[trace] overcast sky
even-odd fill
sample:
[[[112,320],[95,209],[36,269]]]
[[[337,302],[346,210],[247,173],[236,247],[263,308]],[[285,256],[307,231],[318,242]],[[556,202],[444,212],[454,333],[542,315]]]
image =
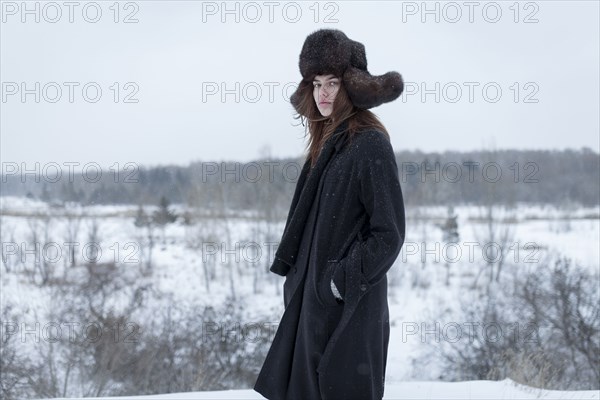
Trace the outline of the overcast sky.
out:
[[[268,152],[275,157],[299,156],[305,148],[304,130],[296,121],[288,98],[301,78],[297,60],[306,35],[319,28],[336,28],[365,45],[369,71],[376,76],[393,70],[401,73],[406,83],[405,94],[397,100],[372,109],[389,129],[395,151],[419,149],[425,151],[466,150],[489,148],[556,149],[589,147],[599,152],[599,10],[597,1],[485,2],[457,3],[435,2],[227,2],[219,2],[166,1],[106,2],[78,2],[72,9],[62,3],[27,2],[28,14],[20,2],[3,1],[1,32],[1,157],[3,163],[96,162],[103,166],[132,162],[142,165],[174,164],[185,165],[192,161],[253,160]]]

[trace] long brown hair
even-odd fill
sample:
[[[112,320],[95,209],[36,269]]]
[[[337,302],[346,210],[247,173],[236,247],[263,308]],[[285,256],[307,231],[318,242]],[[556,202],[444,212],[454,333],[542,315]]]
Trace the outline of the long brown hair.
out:
[[[389,140],[390,136],[386,129],[377,116],[371,111],[355,107],[351,101],[345,88],[342,79],[338,78],[340,81],[340,86],[333,104],[333,110],[329,117],[323,117],[318,109],[313,96],[313,80],[303,80],[300,84],[300,92],[298,108],[299,113],[294,119],[300,119],[306,130],[310,136],[306,148],[306,160],[310,160],[312,168],[315,164],[321,148],[324,143],[334,132],[339,125],[346,120],[348,120],[348,127],[345,133],[348,137],[349,142],[358,132],[368,129],[375,129],[381,131]],[[303,124],[305,118],[307,123]]]

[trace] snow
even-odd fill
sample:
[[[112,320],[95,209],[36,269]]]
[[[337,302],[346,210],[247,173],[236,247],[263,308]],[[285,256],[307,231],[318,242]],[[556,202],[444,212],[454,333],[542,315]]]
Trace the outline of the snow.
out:
[[[560,391],[542,390],[520,385],[507,379],[502,381],[476,381],[454,382],[434,382],[420,381],[408,382],[386,385],[384,400],[419,399],[478,399],[482,400],[489,399],[576,399],[580,400],[589,399],[600,399],[600,391]],[[98,399],[114,400],[139,399],[139,400],[162,399],[183,400],[187,399],[204,400],[212,400],[265,399],[260,394],[252,390],[230,390],[228,391],[192,392],[188,393],[174,393],[162,395],[107,397],[102,397]]]
[[[452,266],[452,285],[444,285],[445,272],[443,255],[427,253],[433,243],[441,241],[441,230],[434,225],[447,215],[445,207],[423,207],[418,209],[407,205],[407,233],[406,244],[389,274],[390,339],[386,380],[386,399],[535,399],[600,399],[598,391],[543,391],[519,385],[509,380],[498,381],[439,382],[440,366],[426,357],[424,351],[434,345],[430,339],[425,343],[420,335],[407,335],[407,325],[426,323],[429,329],[435,323],[462,322],[452,317],[466,299],[464,288],[471,282],[481,262],[481,247],[477,248],[475,260],[467,260],[468,243],[481,241],[485,230],[482,208],[473,206],[456,207],[463,258]],[[135,317],[141,321],[158,319],[157,312],[172,302],[194,310],[223,303],[230,291],[227,281],[228,265],[234,265],[236,296],[245,303],[244,317],[247,322],[267,320],[277,324],[283,312],[282,278],[269,273],[264,275],[256,293],[252,290],[252,274],[254,265],[246,260],[235,260],[240,252],[227,256],[232,243],[243,244],[254,237],[252,232],[258,223],[249,218],[227,218],[230,238],[218,254],[217,280],[211,284],[210,293],[205,290],[201,251],[186,247],[186,241],[196,228],[173,224],[166,227],[166,245],[162,243],[162,231],[154,231],[158,238],[153,254],[154,274],[149,278],[158,295],[149,298],[143,309],[137,311]],[[498,211],[514,232],[511,242],[516,244],[509,257],[521,260],[532,253],[522,247],[527,243],[534,242],[540,251],[533,255],[541,260],[554,254],[568,255],[577,263],[596,271],[600,270],[600,208],[559,209],[555,207],[521,205],[514,209]],[[90,215],[98,219],[103,260],[123,262],[126,255],[140,257],[139,251],[133,254],[124,245],[141,240],[140,231],[132,224],[137,206],[96,206],[87,209],[77,240],[82,244],[86,242]],[[0,265],[2,301],[10,299],[25,324],[43,323],[52,307],[52,289],[32,284],[22,273],[7,273]],[[52,211],[45,203],[23,198],[0,197],[3,242],[27,243],[30,229],[28,222],[32,215]],[[258,399],[263,397],[251,390],[180,393],[151,396],[109,397],[105,399]],[[50,239],[60,244],[65,241],[66,222],[59,217],[52,222]],[[22,352],[35,356],[35,343],[28,341],[19,345]],[[218,230],[225,229],[219,222],[213,224],[208,225]],[[61,276],[63,265],[57,265],[57,274]],[[219,238],[227,237],[221,232],[212,232]],[[427,260],[425,270],[421,264],[422,256]],[[54,209],[60,217],[65,209]],[[283,226],[273,228],[275,236]],[[415,252],[407,252],[411,243]],[[83,256],[79,246],[78,257]],[[115,253],[115,243],[120,252]],[[173,206],[180,213],[181,208]]]

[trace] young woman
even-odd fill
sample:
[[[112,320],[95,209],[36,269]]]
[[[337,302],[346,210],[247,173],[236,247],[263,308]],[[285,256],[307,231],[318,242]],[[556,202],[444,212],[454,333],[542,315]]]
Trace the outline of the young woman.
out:
[[[283,235],[270,270],[285,277],[284,290],[285,311],[253,390],[272,400],[368,400],[383,398],[389,332],[386,274],[395,261],[404,242],[405,228],[403,200],[394,153],[386,129],[369,109],[399,97],[404,87],[401,75],[394,71],[381,76],[373,76],[368,72],[364,46],[350,39],[340,30],[322,29],[308,36],[301,51],[299,66],[303,79],[290,100],[301,119],[306,121],[310,135],[306,160],[298,180]]]

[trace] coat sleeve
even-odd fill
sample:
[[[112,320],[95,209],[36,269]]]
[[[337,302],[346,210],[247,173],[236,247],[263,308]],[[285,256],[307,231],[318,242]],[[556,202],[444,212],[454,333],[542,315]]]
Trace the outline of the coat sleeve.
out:
[[[367,235],[355,243],[357,254],[353,255],[361,266],[361,290],[367,290],[381,280],[394,263],[403,245],[405,236],[405,219],[403,199],[397,165],[392,145],[381,132],[371,132],[360,153],[359,168],[359,177],[360,185],[359,198],[365,208],[368,226]]]

